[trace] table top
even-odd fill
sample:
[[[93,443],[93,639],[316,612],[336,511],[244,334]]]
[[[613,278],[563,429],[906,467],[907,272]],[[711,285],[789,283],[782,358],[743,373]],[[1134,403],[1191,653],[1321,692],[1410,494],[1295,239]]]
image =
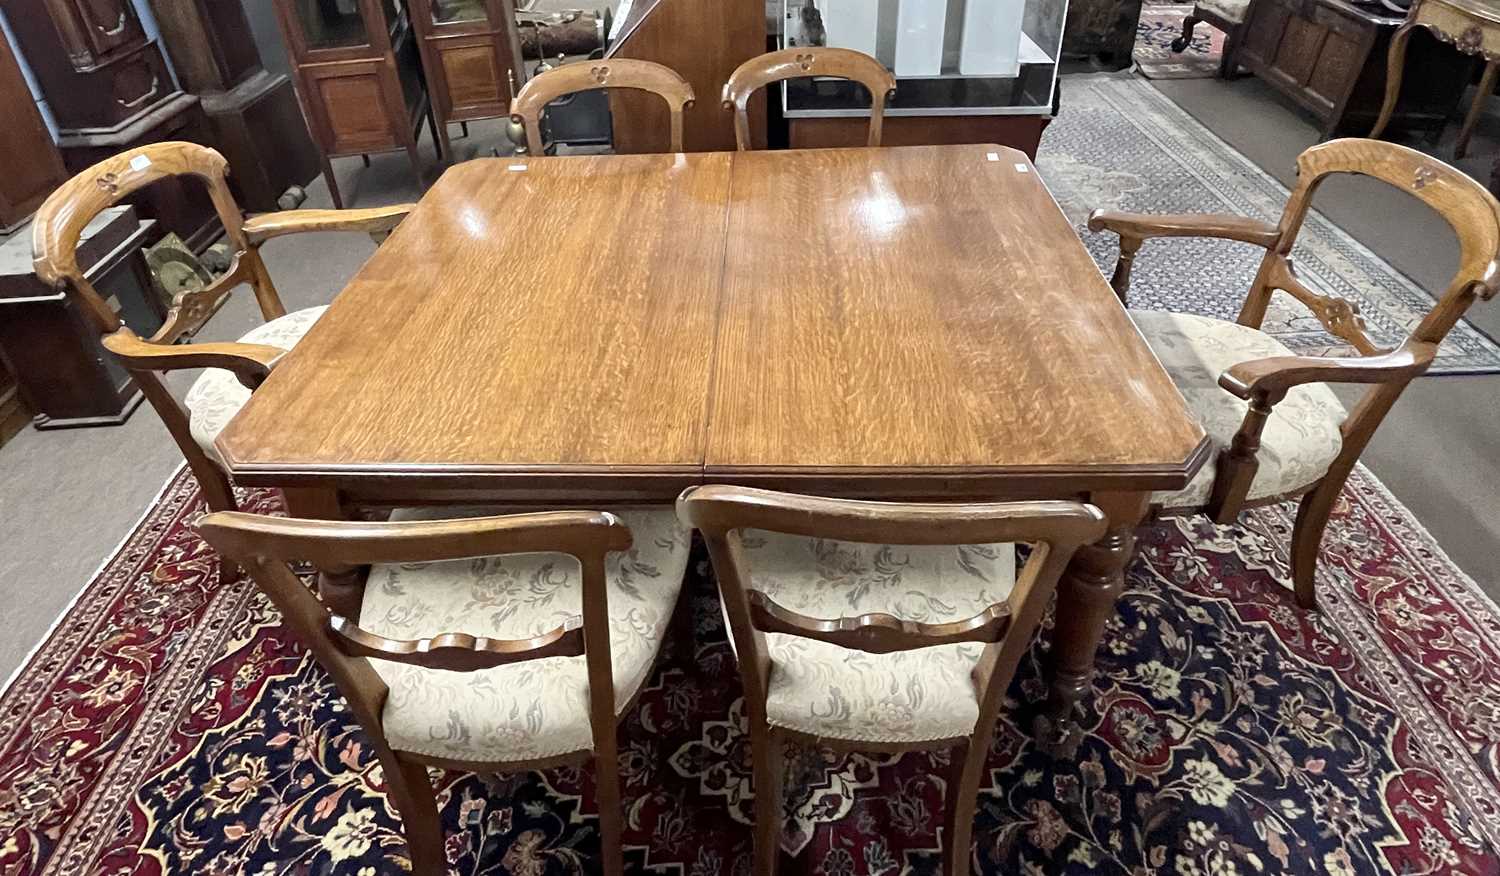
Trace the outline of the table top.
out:
[[[854,495],[996,495],[1174,488],[1186,484],[1207,452],[1206,438],[1023,154],[992,145],[477,160],[447,171],[220,436],[217,445],[236,480],[249,485],[329,486],[401,496],[458,488],[482,494],[551,491],[669,497],[691,482],[726,481]]]

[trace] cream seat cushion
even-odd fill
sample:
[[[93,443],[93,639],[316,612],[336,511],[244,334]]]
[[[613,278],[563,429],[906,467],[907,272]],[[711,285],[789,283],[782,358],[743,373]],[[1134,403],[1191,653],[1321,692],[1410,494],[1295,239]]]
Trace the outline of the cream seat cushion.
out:
[[[912,742],[966,736],[972,732],[980,708],[970,676],[984,648],[981,644],[944,645],[887,654],[873,654],[791,635],[767,634],[766,639],[770,660],[767,711],[770,724],[824,737],[868,741]],[[1015,582],[1014,545],[920,546],[868,545],[748,530],[743,537],[752,585],[785,608],[814,618],[831,619],[880,611],[907,620],[932,623],[966,619],[1007,598]]]
[[[1251,0],[1198,0],[1197,7],[1214,13],[1231,22],[1242,23],[1245,19]]]
[[[189,423],[191,436],[213,460],[220,460],[214,442],[217,436],[250,397],[252,391],[242,385],[231,371],[206,368],[189,390],[183,402],[190,415]],[[239,338],[241,343],[262,344],[288,350],[295,346],[327,309],[326,305],[295,311],[259,326]]]
[[[1247,412],[1248,404],[1217,385],[1219,375],[1235,364],[1261,358],[1295,355],[1283,344],[1261,331],[1234,323],[1195,315],[1132,310],[1131,317],[1183,395],[1214,446],[1214,451],[1185,490],[1153,493],[1152,503],[1168,509],[1201,507],[1209,498],[1216,473],[1217,451],[1230,445]],[[1340,427],[1347,413],[1327,384],[1313,383],[1291,388],[1284,400],[1275,405],[1262,434],[1258,470],[1246,498],[1254,500],[1280,495],[1309,485],[1324,475],[1342,447]]]
[[[371,663],[390,690],[383,712],[384,731],[394,749],[454,760],[497,762],[537,759],[592,749],[585,656],[537,659],[473,672],[446,671],[378,660]],[[533,553],[426,564],[373,566],[361,606],[360,626],[389,638],[414,639],[451,631],[507,639],[526,638],[547,632],[581,612],[581,571],[577,560],[565,554]],[[617,710],[623,710],[648,677],[680,591],[688,557],[690,534],[670,506],[613,510],[632,529],[633,548],[608,555],[607,572],[612,667]],[[480,509],[413,509],[394,512],[391,519],[437,519],[493,513]]]

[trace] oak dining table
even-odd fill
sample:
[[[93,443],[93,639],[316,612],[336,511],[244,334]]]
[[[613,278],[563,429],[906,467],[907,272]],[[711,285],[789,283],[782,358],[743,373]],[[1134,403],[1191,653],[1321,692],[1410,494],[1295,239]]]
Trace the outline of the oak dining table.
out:
[[[1152,491],[1185,487],[1209,453],[1209,441],[1024,154],[994,145],[642,155],[502,158],[468,161],[447,170],[217,438],[217,450],[237,484],[281,488],[293,515],[334,519],[361,505],[537,503],[556,507],[670,501],[688,485],[715,482],[848,497],[950,501],[1082,497],[1098,505],[1111,520],[1107,536],[1078,553],[1059,587],[1051,671],[1050,734],[1064,729],[1091,682],[1094,660]],[[331,599],[350,599],[333,576],[324,578]]]

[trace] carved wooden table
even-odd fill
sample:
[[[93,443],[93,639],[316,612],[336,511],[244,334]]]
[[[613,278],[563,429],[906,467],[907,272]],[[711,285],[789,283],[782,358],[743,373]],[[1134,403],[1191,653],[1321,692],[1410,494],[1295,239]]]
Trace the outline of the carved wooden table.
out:
[[[1053,715],[1068,715],[1085,690],[1150,491],[1185,486],[1206,456],[1208,440],[1023,154],[991,145],[480,160],[449,169],[222,434],[217,445],[238,484],[284,487],[292,514],[336,517],[344,503],[669,501],[690,483],[723,482],[846,496],[957,499],[1087,496],[1109,515],[1113,528],[1100,543],[1079,552],[1059,591]]]
[[[1463,158],[1487,97],[1494,92],[1500,68],[1500,5],[1479,0],[1415,0],[1404,23],[1392,38],[1388,54],[1387,89],[1380,115],[1369,136],[1377,140],[1387,126],[1398,102],[1404,74],[1407,43],[1414,28],[1423,27],[1443,42],[1451,44],[1462,54],[1482,57],[1486,64],[1480,84],[1455,145],[1455,158]],[[1491,169],[1490,190],[1500,196],[1500,154]]]

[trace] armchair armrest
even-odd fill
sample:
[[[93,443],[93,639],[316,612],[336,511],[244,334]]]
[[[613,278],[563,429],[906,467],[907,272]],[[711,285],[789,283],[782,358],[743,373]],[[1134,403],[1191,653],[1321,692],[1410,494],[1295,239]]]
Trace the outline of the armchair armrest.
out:
[[[120,332],[103,338],[103,346],[120,359],[127,369],[165,372],[174,370],[200,368],[219,368],[231,371],[244,386],[253,389],[260,385],[280,359],[286,355],[286,351],[273,346],[230,342],[204,343],[185,345],[168,345],[147,342],[128,332]]]
[[[255,246],[275,237],[296,233],[319,231],[352,231],[378,234],[389,232],[414,208],[414,203],[382,207],[359,209],[308,209],[274,212],[252,217],[244,223],[243,230],[250,245]]]
[[[1236,396],[1247,400],[1256,397],[1266,398],[1274,405],[1291,387],[1312,382],[1363,383],[1381,383],[1405,381],[1424,373],[1430,366],[1436,354],[1437,344],[1409,340],[1400,347],[1382,355],[1363,357],[1317,357],[1295,356],[1273,357],[1249,361],[1232,366],[1219,377],[1219,385]]]
[[[1093,231],[1109,230],[1138,241],[1153,237],[1210,237],[1234,240],[1253,244],[1268,248],[1275,246],[1281,236],[1277,226],[1259,220],[1228,214],[1146,214],[1097,209],[1089,215],[1088,228]]]

